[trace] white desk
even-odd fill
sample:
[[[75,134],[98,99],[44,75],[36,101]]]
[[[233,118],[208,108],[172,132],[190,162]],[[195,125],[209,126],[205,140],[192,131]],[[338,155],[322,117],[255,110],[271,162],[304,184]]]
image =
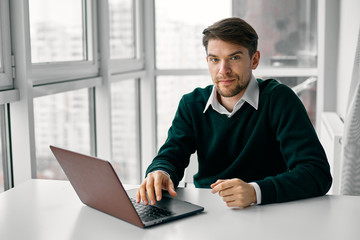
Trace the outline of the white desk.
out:
[[[169,239],[173,240],[208,239],[247,239],[302,239],[333,239],[340,240],[360,239],[360,197],[348,196],[327,196],[292,202],[259,206],[254,206],[244,209],[231,209],[225,206],[220,197],[212,194],[206,189],[178,189],[179,198],[204,206],[205,210],[203,213],[176,221],[146,229],[142,229],[118,219],[90,208],[82,204],[69,183],[65,181],[37,180],[31,180],[8,191],[0,194],[0,240],[83,240],[101,240],[124,239],[134,240],[143,239]]]

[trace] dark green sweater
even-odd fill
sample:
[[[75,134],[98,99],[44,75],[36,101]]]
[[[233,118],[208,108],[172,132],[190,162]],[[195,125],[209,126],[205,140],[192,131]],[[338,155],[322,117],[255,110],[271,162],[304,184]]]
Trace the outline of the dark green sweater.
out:
[[[199,166],[198,172],[194,177],[194,183],[196,187],[207,188],[218,179],[239,178],[247,182],[256,182],[260,187],[262,195],[262,204],[287,201],[310,197],[323,195],[329,190],[332,180],[326,156],[315,131],[304,107],[300,100],[291,89],[275,80],[262,81],[258,79],[260,92],[258,110],[256,110],[246,102],[236,114],[230,118],[215,111],[210,107],[204,114],[203,112],[213,86],[209,86],[203,89],[197,88],[192,92],[183,96],[180,102],[166,141],[148,169],[147,173],[160,169],[169,173],[176,187],[184,174],[184,169],[189,165],[189,156],[197,150]]]

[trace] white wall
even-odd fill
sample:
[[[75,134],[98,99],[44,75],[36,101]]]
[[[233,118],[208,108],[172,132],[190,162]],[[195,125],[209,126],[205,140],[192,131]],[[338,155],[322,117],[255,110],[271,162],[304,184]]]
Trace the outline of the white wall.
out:
[[[358,34],[360,25],[360,0],[340,0],[340,21],[339,44],[339,51],[338,56],[339,58],[337,76],[337,112],[341,117],[345,118],[348,99],[349,88],[351,80],[354,61]]]

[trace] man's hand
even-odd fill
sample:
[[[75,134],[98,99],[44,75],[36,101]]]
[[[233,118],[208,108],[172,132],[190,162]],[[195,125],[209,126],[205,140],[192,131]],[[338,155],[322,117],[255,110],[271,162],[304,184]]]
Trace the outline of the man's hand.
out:
[[[146,205],[150,202],[151,205],[154,205],[156,203],[155,198],[156,196],[156,200],[159,201],[162,199],[162,190],[167,190],[171,196],[177,196],[177,193],[175,191],[174,185],[172,181],[168,175],[161,171],[155,171],[150,173],[149,173],[142,183],[137,191],[136,196],[136,200],[138,203],[142,200],[145,205]]]
[[[211,185],[212,193],[218,193],[223,199],[226,203],[228,207],[239,207],[243,208],[248,206],[252,204],[252,203],[256,203],[256,194],[255,190],[253,186],[239,179],[232,179],[228,180],[218,180]]]

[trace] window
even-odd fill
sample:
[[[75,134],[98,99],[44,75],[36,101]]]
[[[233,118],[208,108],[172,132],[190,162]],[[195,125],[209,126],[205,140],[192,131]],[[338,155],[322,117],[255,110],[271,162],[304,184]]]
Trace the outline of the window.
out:
[[[63,0],[59,1],[53,0],[29,0],[30,14],[31,45],[32,55],[32,62],[35,63],[56,62],[71,61],[79,61],[88,60],[90,56],[87,56],[88,51],[87,50],[86,40],[83,18],[83,7],[82,5],[84,1],[80,0]]]
[[[2,15],[3,15],[1,11],[0,12],[0,73],[3,73],[4,72],[3,61],[3,47],[4,49],[2,37],[3,33],[2,28],[3,30],[3,23],[4,21]],[[0,5],[0,6],[2,10],[1,2]]]
[[[110,0],[109,3],[110,29],[110,54],[112,59],[132,59],[136,57],[135,44],[135,19],[133,13],[135,12],[134,9],[133,0]]]
[[[218,0],[181,0],[155,0],[156,22],[156,65],[158,69],[182,69],[207,68],[205,57],[206,57],[204,48],[202,45],[202,32],[204,28],[217,21],[223,18],[231,16],[231,1],[227,0],[219,2]]]
[[[243,1],[235,0],[233,11],[235,15],[245,19],[248,23],[252,25],[259,35],[259,43],[258,48],[261,54],[260,63],[255,75],[256,77],[267,76],[275,76],[274,78],[287,85],[298,90],[297,94],[302,101],[314,126],[316,122],[317,68],[317,1],[315,0],[304,1],[298,0],[278,0],[274,1],[248,0]],[[269,77],[261,77],[265,79]]]
[[[317,63],[317,0],[311,0],[307,1],[299,0],[273,0],[269,1],[255,0],[234,0],[234,10],[235,15],[245,19],[257,32],[259,36],[259,49],[261,53],[261,58],[260,67],[316,67]]]
[[[10,35],[10,31],[9,10],[8,1],[0,1],[0,90],[11,89],[13,85],[11,65],[11,50]]]
[[[96,2],[92,0],[29,0],[30,30],[30,38],[32,73],[31,77],[35,85],[39,85],[57,82],[66,80],[81,79],[85,77],[93,77],[98,75],[96,26],[94,6]]]
[[[157,86],[156,90],[157,102],[157,144],[158,148],[162,146],[165,141],[167,137],[167,132],[175,115],[179,102],[182,96],[187,93],[192,92],[195,88],[200,87],[205,87],[212,84],[211,76],[204,76],[200,75],[198,76],[161,76],[157,77]]]
[[[143,23],[144,19],[143,8],[144,2],[139,0],[109,0],[108,10],[109,24],[109,32],[110,66],[110,70],[113,74],[120,73],[142,69],[144,68],[144,43],[143,39],[144,33]]]
[[[0,47],[0,73],[3,73],[4,72],[3,68],[3,64],[2,61],[3,63],[2,57],[3,59],[2,54],[3,56],[2,51],[2,47]],[[0,33],[0,46],[2,46],[2,37]],[[1,25],[1,21],[0,23]]]
[[[137,100],[138,98],[138,80],[134,79],[129,79],[111,83],[111,89],[112,123],[112,146],[113,156],[112,163],[121,180],[125,183],[132,184],[138,184],[140,177],[139,135],[139,131],[138,127],[139,123],[139,114],[138,116],[139,109]]]
[[[90,148],[90,138],[89,99],[88,88],[79,90],[45,96],[34,99],[35,138],[36,140],[37,178],[54,179],[65,179],[65,176],[50,150],[48,145],[53,145],[89,155],[91,153]]]

